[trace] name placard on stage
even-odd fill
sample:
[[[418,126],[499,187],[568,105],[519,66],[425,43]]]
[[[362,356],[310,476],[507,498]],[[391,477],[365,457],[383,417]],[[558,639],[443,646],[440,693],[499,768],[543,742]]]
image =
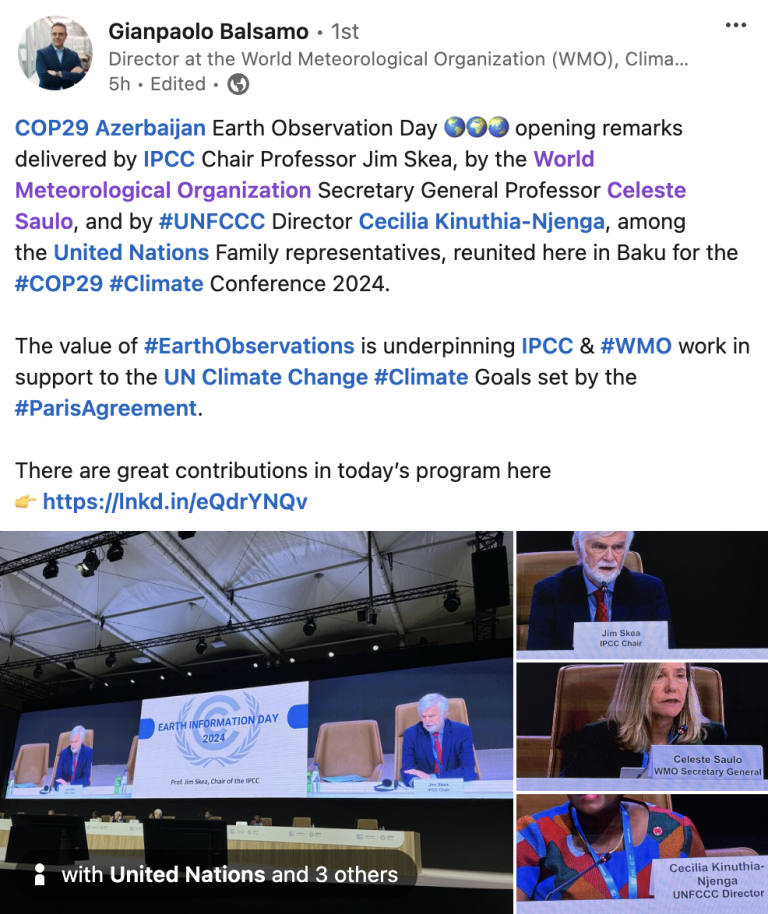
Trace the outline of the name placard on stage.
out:
[[[654,779],[663,779],[729,781],[751,781],[763,779],[763,749],[759,746],[732,745],[728,746],[684,745],[655,745],[651,747],[650,757],[649,776]]]
[[[83,793],[83,786],[79,785],[60,785],[58,791],[50,795],[53,797],[64,798],[80,798]]]
[[[85,823],[86,835],[99,835],[129,837],[143,837],[143,827],[142,823],[138,821],[130,822],[106,823],[95,820],[92,820]]]
[[[464,781],[460,778],[431,779],[415,778],[412,785],[417,794],[434,796],[464,795]]]
[[[270,826],[260,827],[238,826],[228,826],[227,831],[229,841],[235,840],[269,844],[284,843],[307,844],[329,846],[348,846],[385,848],[402,847],[405,842],[405,833],[400,831],[366,831],[350,829],[341,829],[309,827],[280,827]]]
[[[723,910],[744,911],[760,910],[765,912],[768,895],[768,856],[746,856],[742,857],[716,857],[685,859],[659,859],[653,861],[650,882],[650,890],[657,903],[666,902],[674,909],[698,908],[697,902],[710,899],[719,899]]]
[[[662,659],[668,655],[668,625],[666,621],[644,622],[603,623],[581,622],[574,623],[574,655],[579,658],[608,660],[619,659]]]

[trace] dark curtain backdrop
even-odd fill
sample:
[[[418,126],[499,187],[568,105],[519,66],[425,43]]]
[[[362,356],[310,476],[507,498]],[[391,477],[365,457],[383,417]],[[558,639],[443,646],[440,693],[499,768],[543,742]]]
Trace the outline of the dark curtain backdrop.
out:
[[[759,794],[745,795],[707,794],[675,794],[673,798],[673,810],[688,816],[697,828],[707,849],[749,846],[762,855],[768,855],[768,830],[765,823],[768,819],[768,796]]]
[[[638,531],[630,547],[641,555],[644,571],[663,580],[671,610],[677,646],[682,649],[713,648],[768,648],[768,612],[766,608],[766,578],[764,557],[768,548],[768,532],[650,532]],[[572,532],[518,532],[517,537],[517,553],[566,550],[571,549]]]

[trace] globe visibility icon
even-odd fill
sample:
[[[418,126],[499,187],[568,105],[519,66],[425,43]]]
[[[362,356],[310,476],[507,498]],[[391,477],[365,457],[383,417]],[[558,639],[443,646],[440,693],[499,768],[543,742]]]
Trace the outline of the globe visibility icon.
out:
[[[245,94],[249,88],[249,82],[248,77],[241,73],[237,73],[230,76],[227,83],[228,88],[231,93],[237,95]]]

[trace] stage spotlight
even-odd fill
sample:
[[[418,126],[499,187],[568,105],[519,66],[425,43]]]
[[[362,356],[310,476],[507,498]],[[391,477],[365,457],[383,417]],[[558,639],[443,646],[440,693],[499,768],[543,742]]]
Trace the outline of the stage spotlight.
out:
[[[189,677],[191,677],[193,675],[191,671],[187,671],[188,678]]]
[[[369,626],[377,626],[377,621],[378,615],[374,609],[368,609],[366,616],[366,624]]]
[[[55,559],[51,559],[47,564],[43,570],[43,575],[44,579],[48,580],[56,578],[59,570],[58,563]]]
[[[293,657],[292,656],[289,660],[289,661],[291,664],[295,663],[295,658]]]
[[[196,652],[200,655],[204,654],[207,650],[208,646],[204,638],[201,638],[196,646]]]
[[[192,538],[196,535],[196,532],[178,532],[178,536],[180,540],[186,540]]]
[[[42,667],[39,663],[35,668],[33,674],[35,679],[40,679],[43,675],[43,671]]]
[[[333,658],[335,657],[335,653],[331,651],[328,652],[328,656],[329,658]]]
[[[379,645],[375,644],[372,646],[372,650],[374,651],[378,651],[379,649]]]
[[[92,550],[87,552],[82,562],[77,564],[76,568],[83,577],[92,577],[100,565],[100,561],[95,552]]]
[[[160,680],[165,680],[165,676],[161,674],[160,676]]]
[[[110,562],[115,562],[121,560],[124,555],[124,549],[119,540],[115,540],[110,546],[107,552],[107,560]]]
[[[253,668],[258,668],[258,663],[253,663]]]
[[[461,604],[461,600],[458,592],[452,592],[454,593],[447,595],[444,601],[444,609],[450,613],[457,611]]]
[[[308,637],[314,634],[317,628],[317,626],[313,618],[308,618],[303,627],[303,633]]]
[[[111,652],[105,659],[106,666],[110,668],[114,666],[117,661],[115,653]]]
[[[135,684],[135,680],[131,679],[130,678],[130,683],[133,684]]]

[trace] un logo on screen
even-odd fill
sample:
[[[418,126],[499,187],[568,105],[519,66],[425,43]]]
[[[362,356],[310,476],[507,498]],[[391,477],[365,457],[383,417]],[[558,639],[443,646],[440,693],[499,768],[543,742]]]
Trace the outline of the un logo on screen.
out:
[[[181,755],[192,765],[205,768],[212,764],[224,767],[238,763],[248,755],[255,745],[261,730],[258,702],[249,694],[243,693],[244,706],[229,695],[218,695],[206,698],[196,709],[192,709],[197,697],[190,699],[179,712],[178,724],[185,724],[176,728],[176,742]]]

